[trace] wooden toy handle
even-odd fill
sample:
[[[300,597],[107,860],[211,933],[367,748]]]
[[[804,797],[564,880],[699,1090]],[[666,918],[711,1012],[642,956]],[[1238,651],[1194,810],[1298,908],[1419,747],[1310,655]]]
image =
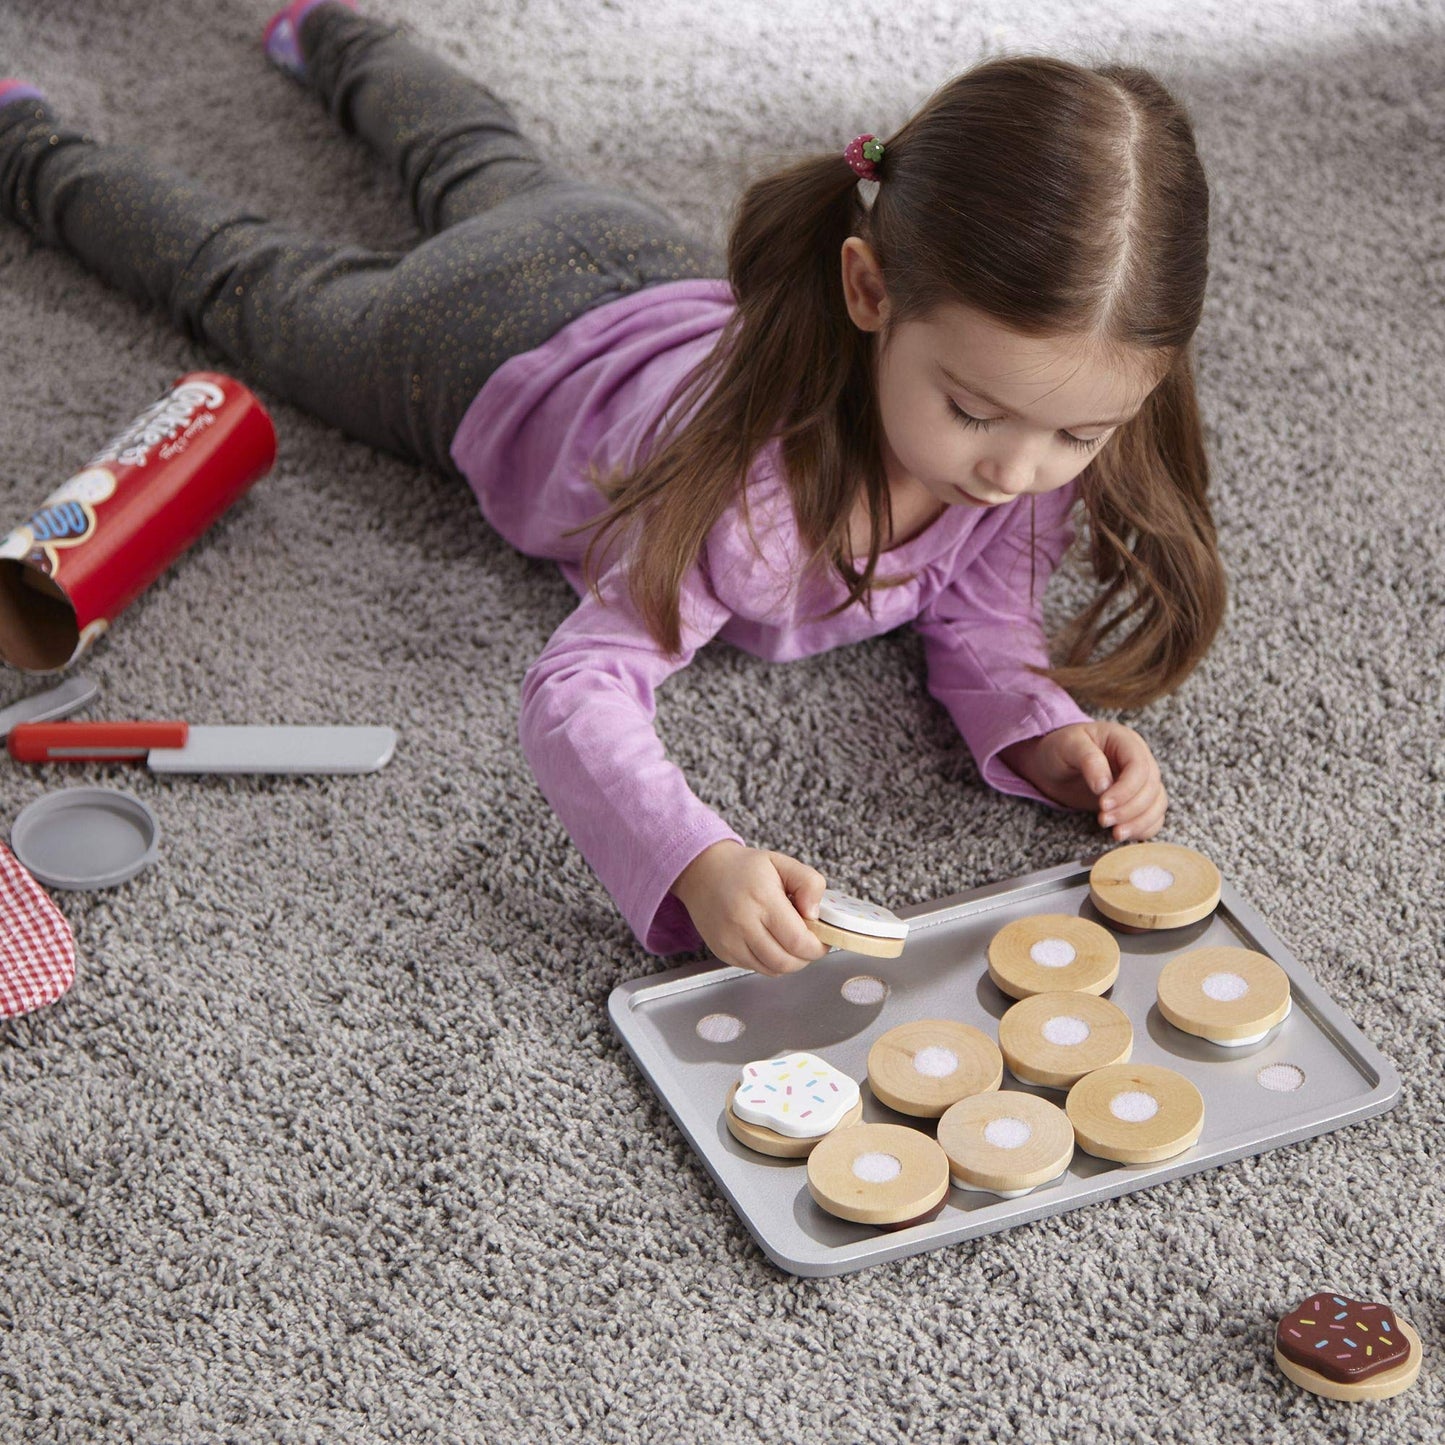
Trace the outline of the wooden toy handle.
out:
[[[178,748],[184,746],[188,735],[188,724],[182,721],[135,721],[131,722],[79,722],[21,723],[11,729],[6,743],[12,758],[25,762],[144,759],[151,748]]]

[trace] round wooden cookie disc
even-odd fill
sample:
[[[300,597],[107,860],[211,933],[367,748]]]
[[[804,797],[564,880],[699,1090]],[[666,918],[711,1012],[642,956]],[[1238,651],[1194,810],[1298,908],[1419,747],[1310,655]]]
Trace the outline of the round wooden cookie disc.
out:
[[[989,975],[1000,991],[1018,1000],[1043,992],[1066,991],[1100,995],[1116,981],[1120,965],[1120,946],[1109,930],[1089,920],[1066,914],[1038,914],[1016,920],[998,931],[988,945]]]
[[[1212,912],[1219,902],[1222,881],[1217,867],[1203,854],[1177,844],[1144,842],[1126,844],[1107,853],[1097,860],[1090,871],[1091,898],[1098,910],[1113,921],[1149,930],[1179,927],[1198,921]]]
[[[833,947],[869,956],[887,958],[901,956],[906,939],[873,936],[844,929],[819,920],[805,919],[806,926],[822,942]]]
[[[889,1123],[862,1123],[824,1135],[807,1159],[807,1183],[810,1194],[822,1209],[842,1219],[872,1225],[898,1224],[917,1219],[945,1199],[949,1185],[949,1159],[940,1146],[921,1130]]]
[[[981,1029],[953,1020],[930,1019],[901,1024],[885,1032],[871,1045],[867,1059],[868,1080],[875,1096],[888,1107],[912,1116],[936,1118],[961,1098],[997,1089],[1002,1081],[1003,1060],[998,1046]]]
[[[1112,1002],[1088,993],[1053,992],[1036,994],[1013,1005],[999,1022],[999,1042],[1006,1064],[1015,1077],[1026,1083],[1068,1089],[1086,1074],[1103,1067],[1127,1061],[1132,1051],[1133,1029],[1128,1015]]]
[[[952,1182],[960,1188],[989,1191],[1005,1198],[1017,1197],[1060,1176],[1073,1158],[1075,1139],[1073,1128],[1065,1112],[1046,1100],[1013,1089],[968,1097],[951,1106],[938,1121],[937,1139],[948,1158]]]
[[[1410,1354],[1394,1368],[1354,1384],[1329,1379],[1290,1360],[1275,1345],[1274,1356],[1277,1366],[1291,1381],[1303,1388],[1326,1398],[1341,1401],[1364,1401],[1390,1398],[1409,1388],[1419,1376],[1422,1362],[1422,1345],[1418,1333],[1396,1309],[1394,1319],[1410,1344]]]
[[[764,1154],[782,1158],[802,1158],[808,1156],[820,1141],[839,1129],[853,1126],[862,1119],[862,1096],[829,1132],[811,1137],[796,1137],[785,1135],[769,1128],[740,1119],[733,1110],[733,1100],[740,1083],[735,1080],[726,1095],[725,1120],[730,1133],[744,1146]]]
[[[1165,1019],[1182,1031],[1230,1048],[1256,1043],[1288,1015],[1292,1005],[1289,977],[1276,962],[1260,952],[1234,946],[1211,946],[1181,954],[1166,965],[1159,975],[1157,986],[1158,1007]]]
[[[1199,1139],[1204,1119],[1204,1101],[1197,1087],[1182,1074],[1162,1066],[1140,1063],[1110,1065],[1085,1075],[1069,1091],[1064,1105],[1080,1147],[1097,1157],[1127,1164],[1154,1162],[1183,1152]]]

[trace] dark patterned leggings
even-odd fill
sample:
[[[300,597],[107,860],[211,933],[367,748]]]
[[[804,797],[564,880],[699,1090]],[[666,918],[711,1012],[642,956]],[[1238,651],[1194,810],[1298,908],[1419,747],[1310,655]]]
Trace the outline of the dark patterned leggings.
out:
[[[19,101],[0,108],[0,212],[137,298],[163,308],[188,337],[220,353],[241,378],[377,447],[456,475],[448,448],[464,412],[488,376],[510,356],[532,349],[586,310],[646,286],[691,277],[725,275],[725,261],[660,208],[627,193],[569,177],[544,162],[503,101],[411,42],[403,30],[330,3],[310,10],[301,29],[310,82],[344,130],[360,135],[399,175],[424,237],[412,250],[379,252],[348,243],[319,240],[251,213],[129,147],[100,144],[67,127],[41,102]]]

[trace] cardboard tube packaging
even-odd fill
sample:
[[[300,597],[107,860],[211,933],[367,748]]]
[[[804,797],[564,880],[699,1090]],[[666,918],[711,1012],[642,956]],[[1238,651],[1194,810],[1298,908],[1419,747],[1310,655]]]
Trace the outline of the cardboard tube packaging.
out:
[[[0,657],[24,672],[59,672],[76,661],[119,613],[275,463],[276,435],[270,417],[255,395],[230,376],[196,371],[182,375],[161,398],[143,412],[47,498],[31,516],[0,542]]]

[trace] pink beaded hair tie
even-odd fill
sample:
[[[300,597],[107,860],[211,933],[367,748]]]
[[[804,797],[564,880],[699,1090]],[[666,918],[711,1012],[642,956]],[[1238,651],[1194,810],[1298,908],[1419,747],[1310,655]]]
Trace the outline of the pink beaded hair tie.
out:
[[[865,133],[854,139],[845,149],[844,157],[858,176],[864,179],[876,181],[880,179],[875,163],[883,159],[885,147],[870,133]]]

